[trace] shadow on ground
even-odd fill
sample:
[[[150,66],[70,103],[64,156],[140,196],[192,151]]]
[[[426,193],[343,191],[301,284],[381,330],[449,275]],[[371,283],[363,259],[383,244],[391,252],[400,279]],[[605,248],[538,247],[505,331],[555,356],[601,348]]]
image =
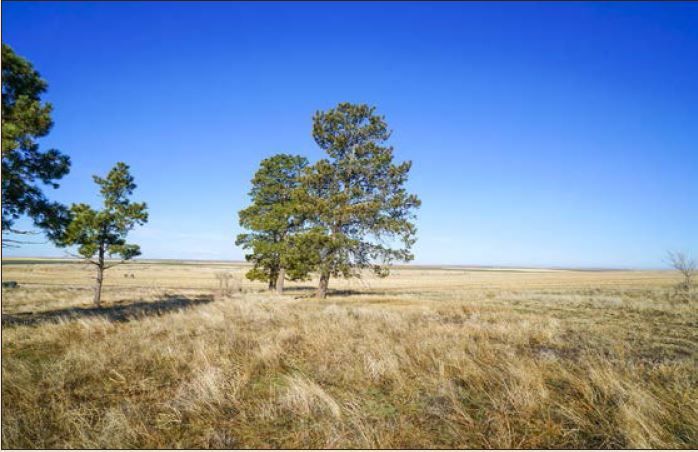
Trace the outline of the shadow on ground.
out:
[[[284,286],[283,292],[286,293],[290,293],[309,292],[313,292],[317,289],[313,286],[293,286],[287,287],[289,286],[285,287]]]
[[[291,294],[300,294],[300,298],[314,298],[316,293],[317,288],[313,286],[294,286],[284,288],[284,293]],[[328,297],[335,296],[343,296],[362,295],[375,294],[375,292],[368,290],[338,289],[327,288]]]
[[[358,296],[393,296],[402,294],[402,291],[392,290],[384,290],[365,288],[367,289],[335,289],[329,288],[327,292],[327,296],[326,300],[337,299]],[[317,288],[312,286],[295,286],[284,288],[284,293],[290,295],[295,295],[295,299],[315,299]]]
[[[343,297],[355,296],[366,295],[375,295],[382,296],[399,293],[398,291],[391,291],[371,289],[328,289],[328,296]]]
[[[210,303],[214,299],[212,295],[206,295],[195,297],[190,297],[178,295],[172,295],[153,301],[140,301],[129,303],[109,305],[100,307],[95,306],[82,308],[78,307],[61,309],[50,311],[2,314],[2,326],[17,325],[34,325],[53,321],[100,317],[116,322],[123,322],[146,316],[156,316],[202,304]]]

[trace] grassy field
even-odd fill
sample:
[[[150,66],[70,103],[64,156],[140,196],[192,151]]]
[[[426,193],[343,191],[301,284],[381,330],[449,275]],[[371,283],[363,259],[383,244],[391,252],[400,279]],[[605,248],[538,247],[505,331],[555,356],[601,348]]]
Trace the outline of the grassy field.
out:
[[[198,447],[463,448],[698,448],[698,306],[677,302],[670,295],[678,278],[669,272],[530,270],[401,267],[387,279],[331,280],[328,300],[310,299],[314,282],[288,284],[287,296],[265,294],[262,285],[245,281],[243,264],[167,263],[148,262],[125,265],[108,271],[101,311],[92,307],[91,268],[71,263],[4,261],[2,280],[16,280],[21,287],[2,292],[2,447],[7,448]],[[216,273],[228,272],[234,276],[227,294],[219,290]]]

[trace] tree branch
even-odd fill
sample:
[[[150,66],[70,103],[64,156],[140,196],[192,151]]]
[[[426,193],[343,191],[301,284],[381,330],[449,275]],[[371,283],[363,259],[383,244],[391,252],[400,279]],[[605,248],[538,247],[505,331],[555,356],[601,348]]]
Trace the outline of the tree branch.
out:
[[[24,235],[38,235],[39,233],[35,231],[29,231],[19,230],[11,228],[5,230],[10,233]]]
[[[124,260],[119,261],[121,262],[117,262],[107,266],[106,264],[104,268],[106,270],[125,263],[128,261]]]
[[[84,256],[74,254],[70,252],[66,251],[66,255],[67,254],[72,257],[76,258],[84,262],[84,263],[88,263],[99,267],[99,263],[94,261],[93,260],[89,258],[85,258]]]
[[[18,245],[24,245],[43,244],[47,242],[35,242],[10,239],[6,238],[2,240],[2,247],[5,248],[17,248],[21,247]]]

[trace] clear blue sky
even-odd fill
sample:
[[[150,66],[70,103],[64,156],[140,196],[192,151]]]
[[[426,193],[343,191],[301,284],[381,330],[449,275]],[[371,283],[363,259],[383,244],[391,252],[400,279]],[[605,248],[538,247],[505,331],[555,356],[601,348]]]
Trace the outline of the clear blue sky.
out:
[[[242,259],[243,252],[234,246],[238,211],[246,205],[249,182],[261,158],[281,152],[306,154],[313,161],[323,156],[310,136],[312,112],[346,101],[374,104],[392,127],[397,158],[414,160],[409,187],[422,198],[415,263],[430,264],[661,267],[666,249],[698,250],[698,3],[501,3],[327,3],[19,3],[4,2],[1,40],[32,61],[50,85],[46,98],[55,105],[55,127],[41,145],[59,148],[72,157],[72,171],[50,197],[65,202],[98,202],[91,174],[104,174],[119,159],[130,164],[138,186],[134,199],[148,201],[151,222],[131,234],[146,258]],[[65,254],[47,244],[5,251],[5,255],[60,256]]]

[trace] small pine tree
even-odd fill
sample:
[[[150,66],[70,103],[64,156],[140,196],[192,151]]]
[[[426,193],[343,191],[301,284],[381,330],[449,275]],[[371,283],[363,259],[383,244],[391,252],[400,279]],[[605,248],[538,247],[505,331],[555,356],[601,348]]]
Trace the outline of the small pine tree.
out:
[[[78,246],[78,254],[97,268],[97,273],[93,302],[100,307],[104,271],[141,254],[139,245],[125,243],[127,235],[135,225],[145,224],[148,219],[146,203],[132,203],[129,198],[136,186],[129,172],[129,166],[122,162],[118,162],[105,178],[93,176],[94,181],[99,185],[103,201],[103,210],[95,210],[83,203],[72,205],[70,211],[71,220],[59,242],[60,246]],[[112,257],[118,256],[122,261],[107,264],[106,256]]]
[[[286,277],[292,280],[305,278],[309,270],[302,265],[302,261],[296,248],[294,238],[303,226],[303,220],[299,214],[296,201],[295,192],[298,188],[300,175],[309,162],[305,157],[286,154],[279,154],[263,160],[252,181],[252,189],[249,194],[253,204],[239,212],[239,222],[242,227],[253,232],[237,235],[236,244],[252,252],[245,256],[247,261],[253,262],[254,266],[245,276],[251,280],[259,280],[267,282],[270,290],[276,289],[281,294]]]

